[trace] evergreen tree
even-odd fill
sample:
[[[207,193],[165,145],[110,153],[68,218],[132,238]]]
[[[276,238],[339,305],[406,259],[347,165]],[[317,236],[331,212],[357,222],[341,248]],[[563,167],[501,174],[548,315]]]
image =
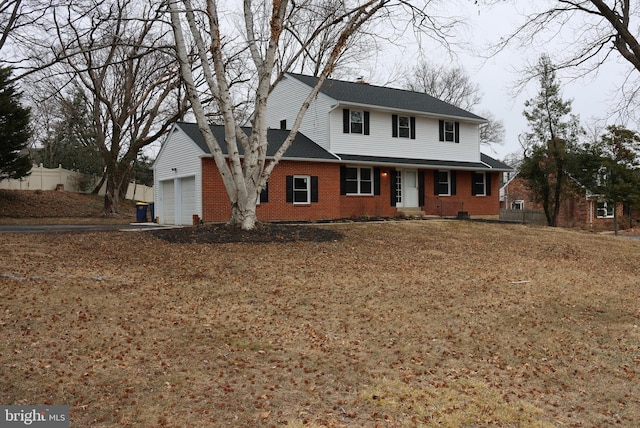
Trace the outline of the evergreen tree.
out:
[[[20,105],[21,94],[10,80],[11,69],[0,67],[0,180],[7,179],[18,179],[29,175],[32,165],[27,147],[30,134],[29,122],[30,118],[30,110]]]
[[[81,190],[88,190],[89,186],[96,183],[104,172],[104,164],[97,145],[95,128],[86,98],[80,90],[76,90],[70,98],[64,98],[59,101],[56,110],[60,119],[54,124],[43,142],[43,147],[39,156],[44,166],[50,168],[55,168],[59,166],[82,173],[87,178],[79,183]]]
[[[525,102],[526,109],[523,114],[529,122],[530,132],[525,135],[526,146],[523,159],[519,169],[520,176],[527,180],[528,185],[535,198],[543,207],[549,226],[556,226],[562,201],[568,188],[568,167],[581,131],[577,117],[571,114],[571,101],[566,101],[562,99],[560,88],[554,68],[548,56],[544,55],[538,61],[540,89],[536,97]]]
[[[614,228],[616,235],[618,231],[618,212],[617,207],[623,202],[630,206],[637,205],[640,200],[640,136],[637,132],[617,126],[609,126],[606,134],[602,135],[601,139],[592,144],[587,145],[579,151],[580,169],[575,174],[582,174],[581,179],[584,185],[601,198],[601,202],[613,205],[614,221]]]

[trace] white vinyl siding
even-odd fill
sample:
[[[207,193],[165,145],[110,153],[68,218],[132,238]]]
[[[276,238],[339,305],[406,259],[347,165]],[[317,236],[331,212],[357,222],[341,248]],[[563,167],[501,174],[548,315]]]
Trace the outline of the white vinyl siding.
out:
[[[278,83],[268,98],[267,120],[268,124],[272,129],[279,129],[281,121],[285,120],[288,130],[293,125],[299,111],[311,88],[294,79],[287,77]],[[320,93],[312,102],[304,117],[299,131],[325,149],[329,149],[329,112],[336,101],[329,97]],[[339,130],[342,130],[342,122],[338,122]]]
[[[176,126],[164,141],[153,167],[154,173],[155,195],[155,208],[160,224],[176,224],[177,219],[182,224],[191,224],[193,213],[202,217],[201,183],[202,179],[202,158],[204,152]],[[164,200],[168,194],[162,190],[168,186],[172,186],[174,195],[172,200]],[[188,203],[189,216],[187,223],[182,215],[174,216],[183,212],[183,204]],[[177,193],[182,191],[185,182],[188,195],[178,197]],[[168,209],[164,204],[173,204],[173,209]],[[173,218],[165,218],[166,213],[173,214]],[[167,183],[171,181],[171,185]]]
[[[416,116],[416,139],[403,139],[402,144],[398,144],[398,139],[392,137],[392,112],[370,111],[370,135],[352,134],[344,134],[342,124],[343,118],[342,107],[331,111],[331,145],[329,149],[334,153],[388,157],[471,162],[480,162],[479,137],[479,128],[477,123],[466,123],[458,119],[460,123],[460,144],[439,141],[439,119],[421,116]]]

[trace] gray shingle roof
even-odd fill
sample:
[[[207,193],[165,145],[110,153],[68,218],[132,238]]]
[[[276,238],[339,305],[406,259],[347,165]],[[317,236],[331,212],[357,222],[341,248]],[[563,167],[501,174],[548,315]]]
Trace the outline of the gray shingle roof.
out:
[[[351,82],[331,79],[327,79],[321,88],[320,92],[341,102],[368,105],[426,113],[438,116],[470,119],[476,121],[487,121],[481,117],[424,93],[360,83]],[[313,88],[319,78],[300,74],[289,73],[290,76]]]
[[[447,169],[470,170],[482,171],[483,170],[506,171],[512,171],[511,167],[484,154],[481,154],[481,162],[446,161],[440,160],[419,159],[369,156],[342,154],[337,155],[346,163],[350,162],[372,164],[395,166],[405,166],[435,168]]]
[[[329,160],[336,160],[336,157],[298,131],[293,143],[286,152],[283,159],[306,159]],[[180,122],[175,124],[192,139],[204,153],[210,154],[210,151],[196,123],[192,123]],[[276,152],[281,146],[289,135],[289,130],[269,129],[267,133],[268,144],[267,151],[267,157],[274,156]],[[223,153],[227,155],[226,146],[224,143],[224,126],[220,125],[210,125],[215,137],[220,143]],[[244,127],[243,130],[247,135],[251,135],[251,128]],[[239,147],[240,155],[243,148]]]

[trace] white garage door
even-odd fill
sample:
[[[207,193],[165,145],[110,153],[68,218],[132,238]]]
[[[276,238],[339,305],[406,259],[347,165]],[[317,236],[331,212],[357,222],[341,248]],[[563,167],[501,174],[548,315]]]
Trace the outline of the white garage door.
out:
[[[195,177],[188,177],[181,179],[181,193],[180,191],[181,201],[180,205],[181,219],[180,224],[185,225],[191,225],[193,221],[193,214],[197,214],[195,208],[196,202]]]
[[[162,182],[163,211],[163,224],[175,224],[175,197],[174,180],[167,180]]]

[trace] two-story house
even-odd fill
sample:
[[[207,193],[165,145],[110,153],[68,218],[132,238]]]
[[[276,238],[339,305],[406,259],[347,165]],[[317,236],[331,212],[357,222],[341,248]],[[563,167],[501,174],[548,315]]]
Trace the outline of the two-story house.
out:
[[[454,216],[463,211],[474,217],[498,217],[500,173],[511,170],[508,166],[480,152],[479,128],[485,119],[425,94],[353,82],[328,79],[306,113],[295,142],[271,175],[267,189],[260,198],[257,215],[260,220],[316,220],[358,217],[392,217],[400,215],[427,215]],[[156,186],[156,213],[161,223],[191,224],[193,214],[205,221],[226,221],[230,214],[229,202],[212,158],[196,126],[192,124],[178,123],[164,142],[154,166]],[[317,81],[315,77],[289,73],[275,88],[269,98],[267,117],[270,126],[268,158],[280,147],[303,102]],[[214,132],[222,138],[223,127],[213,126]]]

